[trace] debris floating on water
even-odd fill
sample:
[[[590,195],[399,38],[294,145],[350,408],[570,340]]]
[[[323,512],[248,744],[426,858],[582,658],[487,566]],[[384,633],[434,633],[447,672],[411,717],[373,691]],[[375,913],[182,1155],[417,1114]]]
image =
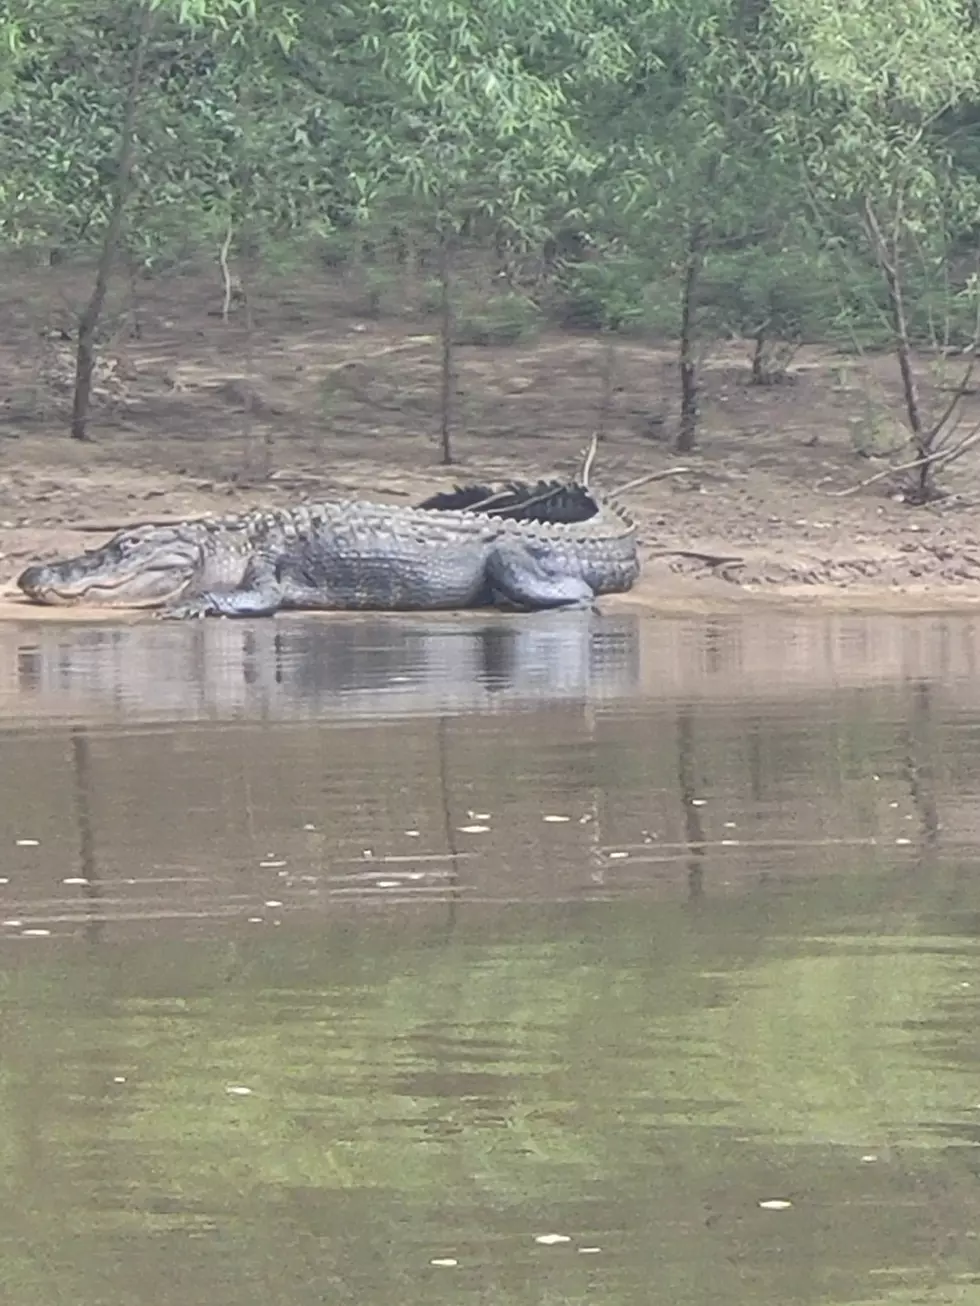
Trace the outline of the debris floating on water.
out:
[[[67,886],[83,886],[91,884],[88,878],[82,877],[67,877],[63,879],[62,883]]]
[[[587,1255],[598,1254],[602,1251],[601,1247],[595,1246],[584,1246],[578,1248],[578,1254]]]
[[[39,840],[31,838],[19,838],[14,841],[17,847],[35,847],[39,846],[40,842]]]
[[[470,834],[489,832],[490,827],[483,824],[472,824],[458,827],[460,832]]]
[[[567,1243],[572,1241],[570,1236],[562,1234],[550,1233],[552,1234],[544,1234],[535,1236],[535,1242],[542,1245],[554,1245]]]
[[[259,863],[261,869],[271,869],[285,867],[287,864],[285,860],[264,860]]]
[[[430,1260],[430,1265],[437,1267],[451,1268],[459,1265],[458,1259],[446,1257],[448,1258],[434,1258]]]
[[[237,1085],[230,1085],[226,1087],[226,1092],[231,1095],[242,1096],[252,1095],[253,1090],[245,1086]]]
[[[566,815],[554,814],[548,814],[543,817],[543,821],[550,823],[565,823],[570,821],[572,818]]]
[[[792,1202],[782,1199],[770,1199],[761,1201],[758,1204],[760,1208],[768,1210],[776,1210],[781,1211],[792,1207]]]
[[[28,928],[21,931],[21,937],[48,937],[52,934],[50,930],[42,928]]]

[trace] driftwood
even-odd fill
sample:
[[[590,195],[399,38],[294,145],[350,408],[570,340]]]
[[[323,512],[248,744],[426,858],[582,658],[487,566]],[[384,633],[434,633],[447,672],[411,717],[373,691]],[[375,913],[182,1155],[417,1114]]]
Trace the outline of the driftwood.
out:
[[[732,565],[744,565],[745,559],[738,555],[720,555],[698,551],[678,548],[657,550],[650,554],[651,557],[661,557],[678,556],[701,561],[711,566]]]

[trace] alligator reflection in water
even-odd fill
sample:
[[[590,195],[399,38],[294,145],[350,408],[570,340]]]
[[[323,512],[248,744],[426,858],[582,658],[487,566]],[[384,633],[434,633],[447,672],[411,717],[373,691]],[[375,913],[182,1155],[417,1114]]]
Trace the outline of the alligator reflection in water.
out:
[[[530,699],[603,699],[636,693],[638,672],[637,623],[632,617],[602,618],[577,613],[482,621],[338,620],[265,623],[198,622],[183,626],[149,624],[115,627],[38,627],[16,636],[18,712],[31,699],[39,710],[87,706],[150,714],[165,713],[286,717],[336,710],[345,715],[398,713],[404,711],[485,710]]]

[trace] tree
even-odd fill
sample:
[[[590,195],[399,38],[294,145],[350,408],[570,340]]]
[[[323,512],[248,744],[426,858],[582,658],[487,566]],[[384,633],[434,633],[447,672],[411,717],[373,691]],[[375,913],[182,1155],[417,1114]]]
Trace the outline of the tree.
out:
[[[453,259],[464,232],[519,245],[540,244],[576,202],[576,183],[596,166],[572,131],[569,94],[590,31],[602,29],[590,0],[541,0],[525,7],[501,0],[489,4],[468,0],[372,0],[362,50],[376,59],[375,76],[380,95],[367,115],[365,177],[370,179],[364,207],[396,203],[411,206],[430,230],[438,249],[441,296],[441,459],[446,464],[453,462]],[[595,48],[600,73],[616,74],[617,47]]]
[[[0,161],[6,166],[0,232],[10,244],[55,240],[95,245],[99,254],[91,293],[79,317],[71,435],[85,440],[99,326],[113,274],[127,237],[127,215],[141,198],[144,214],[165,200],[177,199],[185,214],[194,203],[198,214],[214,206],[214,178],[228,152],[214,127],[211,78],[220,59],[249,45],[286,47],[290,38],[291,10],[269,11],[260,27],[253,0],[139,0],[123,5],[83,5],[72,0],[26,0],[16,29],[18,58],[9,95],[0,104]],[[189,55],[197,61],[191,78],[198,84],[192,114],[183,103]],[[188,123],[206,127],[193,148],[188,148]]]
[[[590,138],[603,150],[608,160],[597,206],[603,226],[615,223],[628,245],[659,269],[660,283],[676,295],[680,408],[677,449],[690,452],[696,442],[699,416],[699,308],[703,280],[714,253],[777,240],[791,210],[789,181],[760,186],[760,175],[768,163],[759,128],[766,86],[768,56],[757,0],[663,0],[640,11],[623,0],[612,9],[616,31],[630,50],[631,74],[616,87],[595,82],[583,110]]]
[[[915,455],[910,498],[922,503],[936,496],[935,469],[965,450],[955,438],[956,404],[966,387],[967,374],[956,389],[957,399],[930,416],[922,403],[914,351],[915,317],[938,287],[948,292],[950,261],[980,206],[980,183],[974,172],[959,168],[942,127],[945,116],[980,97],[980,41],[971,6],[958,0],[897,0],[886,9],[870,0],[771,0],[772,21],[786,50],[796,53],[794,63],[784,56],[781,72],[794,94],[775,112],[770,140],[799,159],[811,210],[827,242],[844,254],[863,243],[879,269],[885,293],[891,338],[901,380],[906,418]],[[959,311],[967,299],[967,316],[980,323],[980,289],[975,278],[959,286]],[[948,346],[952,297],[945,293],[944,328],[932,333],[934,346]]]

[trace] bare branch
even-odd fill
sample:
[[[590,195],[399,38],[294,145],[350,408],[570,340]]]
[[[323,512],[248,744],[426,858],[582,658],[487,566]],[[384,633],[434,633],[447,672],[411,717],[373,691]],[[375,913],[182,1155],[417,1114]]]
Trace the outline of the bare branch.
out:
[[[943,412],[926,435],[927,445],[931,447],[951,418],[955,409],[967,392],[972,375],[976,365],[976,358],[970,360],[960,384],[955,390],[952,397]]]
[[[594,433],[587,451],[585,457],[580,478],[581,485],[587,490],[589,489],[589,479],[596,455],[598,446],[598,433]]]
[[[615,497],[651,482],[667,478],[676,475],[693,472],[693,468],[685,466],[678,466],[650,473],[634,479],[615,489],[609,497]]]
[[[228,264],[228,257],[233,238],[233,225],[229,218],[227,231],[219,249],[219,265],[222,277],[224,290],[221,319],[227,324],[229,317],[231,303],[233,292],[233,286]]]
[[[676,556],[694,559],[705,563],[711,566],[732,565],[744,565],[744,558],[740,555],[721,555],[686,549],[661,549],[651,552],[649,557],[661,557]]]
[[[956,445],[950,449],[940,449],[906,463],[888,467],[856,484],[843,490],[828,492],[828,497],[847,497],[875,483],[894,475],[931,465],[945,466],[959,458],[971,447],[980,440],[980,422]]]

